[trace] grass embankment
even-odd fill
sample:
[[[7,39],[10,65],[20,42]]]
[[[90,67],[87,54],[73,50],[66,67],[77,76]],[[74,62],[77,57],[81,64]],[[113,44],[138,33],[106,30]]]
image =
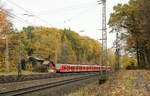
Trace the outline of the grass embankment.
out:
[[[100,85],[96,84],[90,84],[86,86],[86,87],[79,90],[74,93],[69,94],[69,96],[150,96],[150,71],[142,70],[132,70],[128,71],[122,71],[115,73],[110,77],[109,78],[106,82]]]
[[[31,75],[42,74],[46,74],[48,72],[38,72],[26,71],[22,71],[21,74],[24,75]],[[7,76],[8,75],[18,75],[18,72],[17,71],[13,71],[11,72],[0,72],[0,76],[3,75]]]

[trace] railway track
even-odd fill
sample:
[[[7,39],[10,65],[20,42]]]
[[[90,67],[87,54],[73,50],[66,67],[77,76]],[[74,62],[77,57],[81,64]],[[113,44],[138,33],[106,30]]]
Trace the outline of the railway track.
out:
[[[26,94],[30,94],[30,93],[42,90],[49,88],[51,88],[63,85],[75,82],[87,79],[91,78],[98,75],[98,73],[94,73],[96,74],[92,74],[80,77],[71,79],[64,80],[56,82],[44,84],[30,87],[19,89],[9,91],[1,92],[0,91],[0,96],[21,96]]]
[[[91,74],[89,73],[56,73],[52,74],[45,74],[31,75],[22,75],[21,77],[15,76],[17,75],[11,76],[0,76],[0,83],[6,83],[19,82],[32,80],[45,79],[49,78],[53,78],[66,77],[64,76],[68,77],[67,76],[79,75],[84,74],[82,75],[87,74]]]

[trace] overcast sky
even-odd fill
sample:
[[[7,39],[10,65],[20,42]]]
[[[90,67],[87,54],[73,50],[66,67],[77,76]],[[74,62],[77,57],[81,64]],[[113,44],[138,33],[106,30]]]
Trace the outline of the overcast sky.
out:
[[[96,39],[96,40],[101,38],[101,37],[102,32],[97,29],[103,29],[101,28],[102,18],[102,5],[98,5],[97,0],[1,0],[5,6],[9,9],[12,9],[12,13],[13,13],[18,16],[17,19],[13,19],[12,21],[13,21],[16,28],[20,30],[23,26],[33,25],[36,26],[43,26],[61,28],[70,28],[75,31],[79,33],[81,35],[85,35],[90,37]],[[107,21],[108,23],[110,13],[114,12],[113,11],[113,6],[118,4],[119,3],[126,3],[130,0],[107,0]],[[113,34],[108,34],[108,46],[109,48],[112,47],[112,43],[115,38],[115,35]],[[24,15],[22,14],[26,14],[31,15],[30,13],[35,16],[30,16]],[[111,30],[108,28],[107,32],[109,32]],[[79,32],[82,30],[84,30],[84,32]],[[22,23],[22,21],[24,22],[26,23]],[[25,10],[21,9],[24,8]],[[29,24],[27,23],[30,22]]]

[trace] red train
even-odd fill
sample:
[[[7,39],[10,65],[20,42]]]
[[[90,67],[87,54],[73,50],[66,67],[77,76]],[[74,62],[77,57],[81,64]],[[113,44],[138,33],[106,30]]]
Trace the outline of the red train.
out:
[[[111,70],[111,66],[106,66],[92,65],[85,65],[71,64],[56,64],[55,67],[55,71],[58,72],[77,72],[90,71],[96,71],[107,70]]]

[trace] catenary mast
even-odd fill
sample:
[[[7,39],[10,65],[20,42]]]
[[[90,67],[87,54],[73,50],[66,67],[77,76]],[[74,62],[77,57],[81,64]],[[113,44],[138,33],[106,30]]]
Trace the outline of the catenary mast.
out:
[[[102,40],[102,52],[101,61],[101,65],[104,65],[102,66],[106,65],[107,55],[107,34],[106,21],[106,0],[101,0],[97,2],[101,2],[98,4],[102,4],[102,39],[99,40]]]

